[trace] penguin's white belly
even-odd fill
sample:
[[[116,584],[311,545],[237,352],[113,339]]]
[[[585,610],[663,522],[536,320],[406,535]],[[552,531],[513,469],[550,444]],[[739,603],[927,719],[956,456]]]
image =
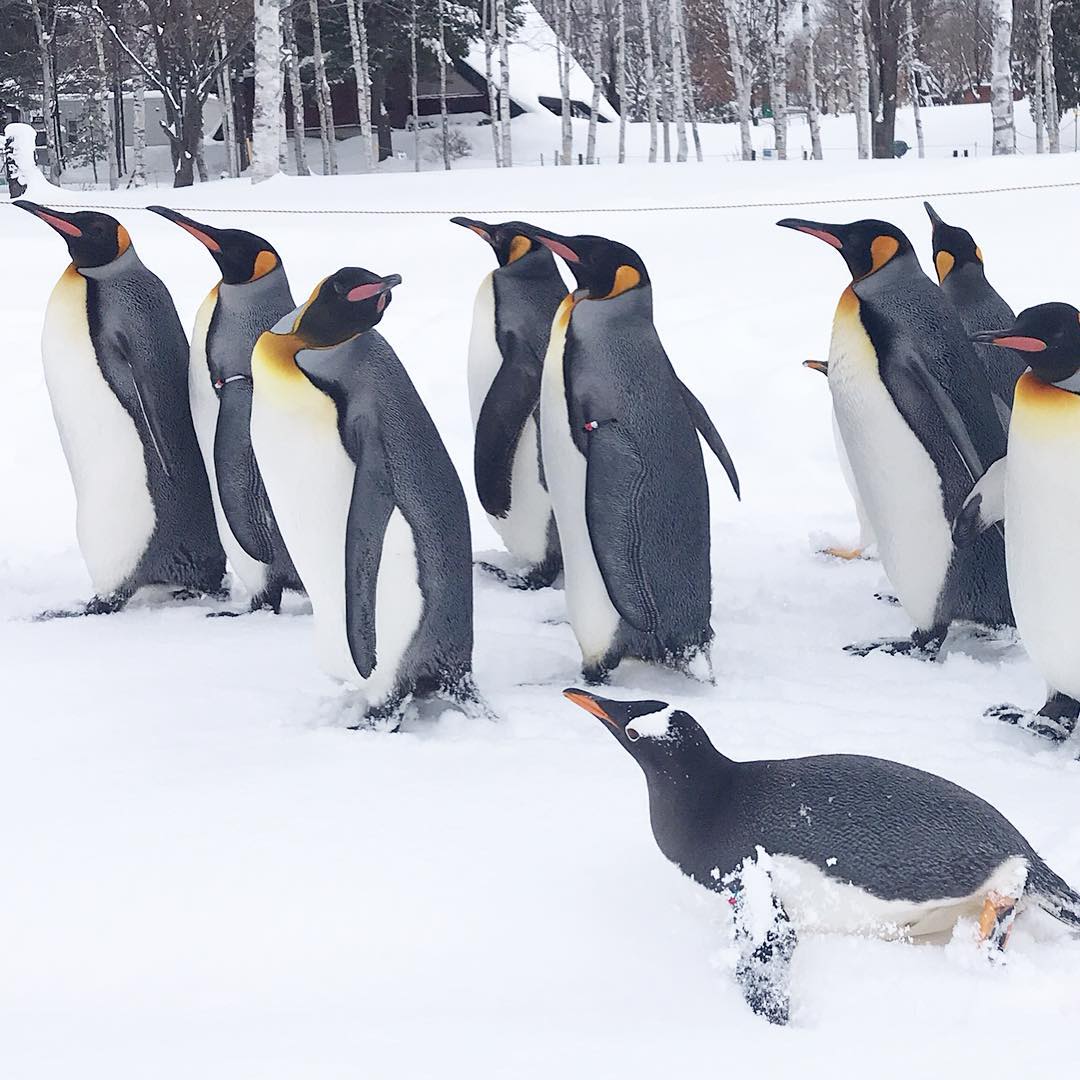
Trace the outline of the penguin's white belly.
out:
[[[904,609],[921,629],[929,629],[935,623],[935,612],[953,552],[950,525],[945,514],[940,478],[932,459],[897,408],[880,377],[876,353],[859,319],[857,306],[845,313],[843,299],[834,324],[829,363],[829,378],[836,418],[855,482],[855,490],[864,507],[878,545],[880,559]]]
[[[960,918],[977,918],[990,891],[1014,898],[1021,894],[1026,875],[1026,860],[1018,857],[1002,862],[978,889],[967,895],[916,902],[901,900],[882,900],[863,889],[829,876],[811,862],[794,856],[769,855],[772,884],[788,915],[797,928],[815,932],[861,934],[889,938],[905,937],[926,939],[948,934]],[[842,873],[842,853],[838,853],[837,871]]]
[[[376,667],[366,681],[353,664],[346,631],[345,568],[347,525],[356,468],[340,443],[334,407],[329,398],[312,388],[326,404],[312,409],[281,410],[278,405],[261,402],[257,382],[251,422],[254,449],[282,537],[306,586],[312,604],[318,659],[325,672],[363,690],[369,707],[380,704],[394,688],[400,663],[420,622],[423,610],[413,532],[397,508],[391,513],[384,539],[376,591]]]
[[[79,546],[96,592],[101,596],[115,590],[134,572],[154,532],[157,517],[149,487],[143,445],[134,421],[114,394],[100,369],[89,333],[86,304],[86,281],[70,267],[56,285],[47,307],[42,342],[44,374],[58,431],[74,486],[77,504],[76,529]]]
[[[570,621],[586,662],[598,663],[608,651],[618,630],[619,616],[611,601],[595,558],[587,522],[585,504],[587,462],[573,441],[565,389],[564,350],[568,321],[562,306],[554,321],[542,377],[541,419],[544,466],[561,542],[565,576],[565,591]]]
[[[217,302],[217,289],[207,296],[196,315],[191,342],[188,375],[189,397],[194,428],[208,478],[218,533],[230,565],[250,594],[255,597],[262,591],[266,581],[266,565],[246,554],[234,535],[223,512],[218,489],[214,459],[214,446],[219,404],[209,373],[205,345],[210,322]]]
[[[540,481],[538,430],[535,419],[530,418],[524,426],[512,463],[510,508],[505,518],[487,517],[510,553],[531,564],[540,563],[546,555],[548,524],[552,511],[551,497]],[[495,333],[495,307],[493,281],[490,273],[480,285],[474,309],[474,318],[469,351],[468,378],[471,414],[475,431],[481,409],[503,361]]]
[[[1077,550],[1080,543],[1080,401],[1070,394],[1057,410],[1063,417],[1028,403],[1033,395],[1018,393],[1010,431],[1005,491],[1005,524],[1007,567],[1010,594],[1020,636],[1031,658],[1052,688],[1080,699],[1080,578],[1076,571]]]
[[[864,550],[875,543],[873,529],[862,501],[843,440],[842,434],[834,410],[832,416],[833,437],[841,471],[854,504],[859,524],[859,548]]]

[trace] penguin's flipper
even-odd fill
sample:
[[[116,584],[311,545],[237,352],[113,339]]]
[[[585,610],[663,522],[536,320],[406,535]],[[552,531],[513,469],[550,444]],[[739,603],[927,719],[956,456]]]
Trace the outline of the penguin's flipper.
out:
[[[681,380],[677,380],[684,400],[690,413],[695,426],[725,470],[737,498],[741,501],[740,483],[735,467],[724,442],[704,407],[694,394]]]
[[[954,543],[960,547],[969,546],[981,533],[1005,519],[1005,483],[1007,458],[1003,457],[991,465],[974,486],[954,522],[952,531]]]
[[[642,522],[646,469],[644,460],[632,438],[615,420],[595,422],[589,433],[585,500],[587,524],[595,557],[613,606],[630,625],[645,633],[656,633],[659,623],[658,607],[646,575],[641,541],[646,532]]]
[[[998,393],[992,391],[992,398],[1000,423],[1007,436],[1009,431],[1011,419],[1011,410],[1009,406]]]
[[[250,437],[252,385],[249,379],[231,381],[221,389],[214,443],[214,459],[216,478],[221,505],[230,529],[246,555],[267,565],[272,561],[272,513],[255,459]]]
[[[503,362],[492,383],[477,418],[474,453],[474,472],[478,495],[485,511],[493,517],[502,518],[509,512],[511,500],[513,463],[523,429],[539,402],[539,385],[534,373],[521,364]]]
[[[376,591],[384,537],[394,504],[391,479],[381,441],[376,438],[365,438],[360,446],[347,522],[345,548],[345,599],[347,640],[354,664],[363,678],[369,678],[376,666]]]

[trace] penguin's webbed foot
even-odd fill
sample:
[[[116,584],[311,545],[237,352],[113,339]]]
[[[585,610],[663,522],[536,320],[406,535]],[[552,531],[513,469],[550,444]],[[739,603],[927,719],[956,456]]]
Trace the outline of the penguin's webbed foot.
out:
[[[853,561],[863,558],[865,548],[861,547],[845,548],[835,546],[831,546],[819,550],[819,553],[826,556],[846,561]]]
[[[900,655],[927,661],[935,661],[938,657],[946,632],[933,629],[928,631],[916,631],[910,638],[892,639],[881,639],[844,646],[844,651],[855,656],[864,657],[873,652],[879,652],[888,655]]]
[[[126,587],[104,596],[96,595],[81,608],[69,609],[48,609],[35,616],[33,621],[39,622],[87,616],[106,615],[113,614],[122,610],[136,590]]]
[[[558,568],[553,569],[544,564],[533,567],[522,573],[516,573],[485,561],[477,561],[475,565],[484,572],[505,584],[510,588],[521,591],[535,591],[550,587],[558,575]]]
[[[610,675],[610,670],[601,663],[584,665],[582,669],[582,677],[588,685],[604,685],[608,682]]]
[[[875,599],[892,606],[898,606],[900,602],[898,597],[890,593],[878,592],[873,593]]]
[[[1052,693],[1039,711],[1033,712],[1011,704],[1003,704],[992,706],[984,711],[984,717],[997,719],[1021,728],[1037,736],[1055,743],[1062,743],[1070,737],[1075,729],[1080,712],[1080,702],[1064,694]]]
[[[1005,950],[1017,911],[1018,898],[1006,896],[991,890],[985,898],[978,924],[980,942],[985,942],[992,956]]]
[[[412,710],[412,694],[401,697],[395,697],[373,708],[367,709],[357,723],[348,725],[348,730],[392,733],[397,732]]]
[[[471,674],[468,674],[439,689],[435,695],[453,706],[469,719],[482,719],[494,722],[502,719],[479,691]]]

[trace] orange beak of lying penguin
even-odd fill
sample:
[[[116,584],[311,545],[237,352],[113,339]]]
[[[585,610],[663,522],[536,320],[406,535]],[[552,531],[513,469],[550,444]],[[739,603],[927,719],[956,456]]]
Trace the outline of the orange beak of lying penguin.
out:
[[[602,720],[617,732],[621,732],[621,728],[611,715],[607,712],[600,703],[601,699],[587,692],[574,688],[563,690],[564,697],[586,711]]]

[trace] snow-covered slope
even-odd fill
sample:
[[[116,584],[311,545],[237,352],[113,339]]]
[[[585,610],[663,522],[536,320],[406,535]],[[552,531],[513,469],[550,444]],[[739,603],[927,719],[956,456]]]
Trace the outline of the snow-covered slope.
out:
[[[281,617],[205,620],[206,606],[137,607],[111,618],[31,623],[32,613],[88,596],[89,584],[74,543],[72,495],[43,384],[37,344],[46,297],[65,262],[62,241],[31,217],[1,204],[4,353],[0,417],[0,852],[0,1059],[11,1078],[327,1079],[344,1077],[603,1078],[746,1074],[769,1077],[1031,1076],[1070,1067],[1080,1018],[1080,945],[1038,918],[1018,921],[1006,968],[990,971],[961,940],[944,949],[838,938],[806,938],[795,962],[793,1027],[774,1030],[748,1013],[731,980],[724,907],[680,878],[653,846],[641,774],[601,727],[557,692],[577,681],[578,656],[559,593],[515,594],[477,576],[477,678],[505,720],[496,726],[445,713],[392,737],[344,731],[337,689],[319,674],[303,604]],[[1076,187],[955,196],[946,193],[1080,181],[1080,162],[1072,156],[1051,159],[540,170],[205,185],[171,195],[175,206],[235,209],[212,219],[265,233],[281,252],[298,296],[343,263],[404,275],[382,329],[402,357],[444,436],[469,492],[477,552],[497,546],[473,493],[465,359],[475,286],[491,266],[488,250],[443,214],[526,217],[556,230],[613,235],[639,250],[654,279],[659,330],[678,370],[710,409],[739,467],[745,501],[736,504],[715,461],[708,465],[713,483],[715,689],[633,665],[619,672],[613,693],[682,702],[734,758],[850,751],[887,756],[943,774],[988,798],[1013,820],[1060,873],[1080,885],[1080,764],[980,714],[995,701],[1041,702],[1042,682],[1018,647],[951,653],[942,664],[842,654],[845,642],[909,629],[903,614],[872,597],[886,585],[878,563],[837,564],[814,554],[825,538],[852,540],[857,525],[833,452],[826,382],[800,363],[825,354],[833,307],[847,275],[834,251],[772,225],[789,210],[829,221],[881,215],[906,228],[929,267],[929,225],[916,193],[978,237],[993,281],[1015,306],[1078,297]],[[215,275],[206,252],[124,192],[120,212],[144,261],[167,281],[187,326]],[[767,205],[708,211],[678,208],[718,203]]]

